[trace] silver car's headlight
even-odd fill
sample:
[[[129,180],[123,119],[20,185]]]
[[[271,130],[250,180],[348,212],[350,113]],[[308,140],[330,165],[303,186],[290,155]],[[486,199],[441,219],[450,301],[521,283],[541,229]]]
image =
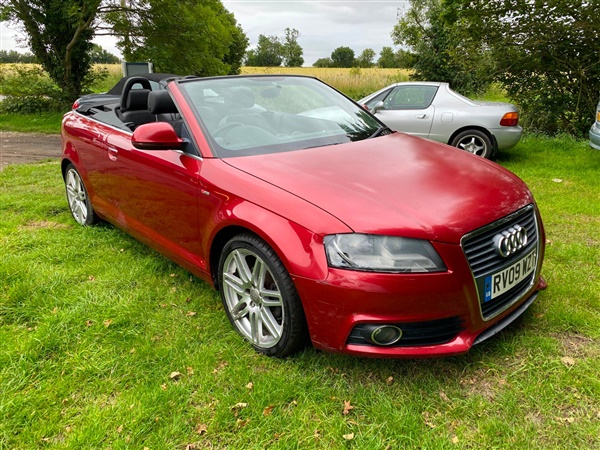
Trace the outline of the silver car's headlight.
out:
[[[329,265],[332,267],[355,270],[382,272],[436,272],[447,271],[446,267],[433,247],[428,241],[398,237],[363,234],[339,234],[326,236],[324,240]]]

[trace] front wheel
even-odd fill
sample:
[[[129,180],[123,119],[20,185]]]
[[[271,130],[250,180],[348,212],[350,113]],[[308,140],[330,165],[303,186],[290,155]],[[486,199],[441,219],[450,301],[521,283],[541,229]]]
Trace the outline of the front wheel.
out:
[[[458,148],[490,160],[493,156],[494,151],[491,139],[482,131],[471,129],[473,130],[466,130],[460,133],[452,140],[451,145]]]
[[[308,332],[303,308],[291,278],[280,259],[271,247],[260,238],[250,233],[243,233],[231,239],[225,246],[221,255],[219,265],[219,284],[223,303],[230,321],[240,334],[260,353],[276,357],[285,357],[302,349],[307,344]]]
[[[66,194],[68,202],[72,215],[76,222],[83,226],[87,226],[93,224],[97,220],[86,189],[82,179],[80,175],[73,165],[69,164],[65,173],[65,180]]]

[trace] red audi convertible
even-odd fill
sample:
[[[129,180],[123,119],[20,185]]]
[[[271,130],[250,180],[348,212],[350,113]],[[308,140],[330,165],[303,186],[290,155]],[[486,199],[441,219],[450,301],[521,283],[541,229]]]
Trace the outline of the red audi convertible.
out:
[[[102,96],[79,103],[64,117],[62,170],[69,205],[75,220],[86,227],[99,219],[108,221],[178,263],[219,290],[226,313],[236,330],[259,352],[282,358],[312,343],[318,349],[364,356],[405,357],[456,355],[489,338],[521,315],[547,285],[540,276],[545,242],[542,220],[531,192],[518,177],[494,163],[442,144],[392,131],[362,107],[315,78],[297,76],[245,76],[208,78],[166,78],[155,90],[144,77],[133,77],[125,81],[120,98]]]

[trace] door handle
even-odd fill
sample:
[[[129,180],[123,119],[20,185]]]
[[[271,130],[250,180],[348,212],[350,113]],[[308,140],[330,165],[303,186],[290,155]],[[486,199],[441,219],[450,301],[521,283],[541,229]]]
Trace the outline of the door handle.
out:
[[[108,147],[108,156],[111,161],[117,161],[118,151],[117,149],[112,147]]]
[[[416,118],[419,119],[424,119],[428,118],[428,115],[426,114],[419,114],[421,115],[417,115]]]

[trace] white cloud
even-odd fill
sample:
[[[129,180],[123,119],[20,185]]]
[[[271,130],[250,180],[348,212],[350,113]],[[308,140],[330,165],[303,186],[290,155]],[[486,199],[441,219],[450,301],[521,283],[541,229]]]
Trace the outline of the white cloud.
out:
[[[330,56],[335,47],[346,46],[352,48],[357,56],[366,48],[372,48],[378,54],[384,46],[393,46],[390,34],[397,21],[397,11],[407,6],[407,0],[328,0],[324,1],[306,0],[222,0],[225,7],[232,12],[248,37],[252,46],[256,46],[259,34],[283,36],[285,28],[295,28],[300,32],[299,43],[303,48],[304,52],[305,65],[312,65],[316,59]],[[18,46],[17,39],[24,36],[8,23],[2,22],[0,26],[0,50],[15,50],[23,52],[29,50]],[[121,56],[116,46],[116,39],[109,36],[98,36],[94,41],[113,54]]]
[[[29,50],[21,46],[17,41],[24,38],[23,34],[16,30],[16,28],[7,22],[0,22],[0,50],[10,51],[11,50],[15,50],[21,52],[25,52]]]
[[[248,36],[253,47],[257,44],[259,34],[283,36],[285,28],[295,28],[300,32],[299,43],[303,48],[305,64],[310,66],[318,58],[330,56],[335,47],[346,46],[352,48],[357,56],[366,48],[373,48],[378,54],[383,46],[394,46],[390,34],[397,21],[397,10],[407,5],[407,1],[395,0],[344,1],[334,0],[325,1],[303,0],[223,0],[224,6],[233,13]]]
[[[30,52],[30,49],[23,43],[25,35],[21,32],[13,25],[7,22],[0,22],[0,50],[10,51],[11,50],[15,50],[21,53]],[[117,56],[121,57],[121,53],[116,46],[117,39],[111,36],[96,36],[93,41],[99,45],[107,51]]]

